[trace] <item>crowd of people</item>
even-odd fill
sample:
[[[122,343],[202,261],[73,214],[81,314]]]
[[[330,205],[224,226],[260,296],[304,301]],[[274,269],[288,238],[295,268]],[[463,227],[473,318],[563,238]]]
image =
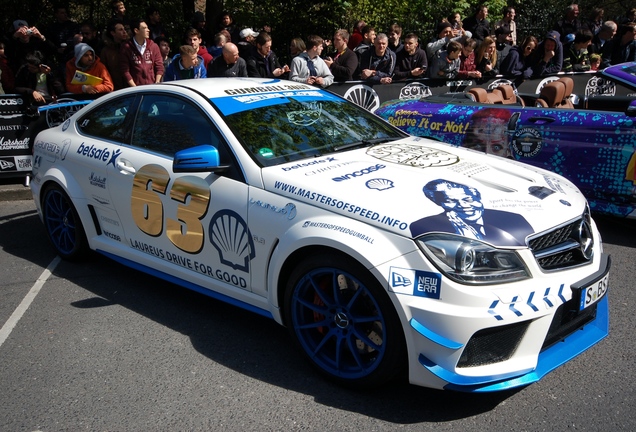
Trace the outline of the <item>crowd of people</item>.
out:
[[[636,9],[630,9],[624,17],[615,21],[604,20],[604,9],[594,8],[586,19],[581,19],[578,4],[569,5],[562,16],[542,38],[530,35],[518,40],[515,7],[505,7],[499,20],[491,24],[487,5],[480,5],[474,14],[462,21],[461,15],[455,11],[438,24],[431,39],[424,41],[414,32],[403,33],[402,26],[393,23],[384,33],[360,20],[351,31],[339,29],[327,38],[316,35],[293,39],[289,44],[290,64],[282,64],[272,49],[272,39],[268,27],[259,32],[237,26],[230,13],[224,13],[215,32],[210,32],[202,12],[197,12],[175,55],[171,55],[170,39],[163,28],[159,11],[155,6],[147,8],[145,17],[130,19],[122,0],[112,0],[112,17],[102,31],[92,22],[77,23],[70,19],[67,6],[54,7],[54,21],[44,32],[20,18],[13,21],[13,33],[0,43],[0,93],[18,93],[28,96],[33,103],[43,103],[65,92],[80,94],[100,94],[127,87],[182,79],[216,77],[251,77],[284,78],[321,87],[337,82],[360,80],[384,84],[399,80],[419,78],[461,79],[468,78],[480,79],[501,75],[527,79],[561,72],[597,70],[615,64],[636,60]]]

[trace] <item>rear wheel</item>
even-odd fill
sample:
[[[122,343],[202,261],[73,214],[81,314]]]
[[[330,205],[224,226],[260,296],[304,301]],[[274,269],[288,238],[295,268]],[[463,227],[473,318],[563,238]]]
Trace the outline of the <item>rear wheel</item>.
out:
[[[42,206],[43,218],[47,234],[49,239],[59,255],[64,259],[71,260],[77,260],[84,257],[88,249],[88,245],[82,223],[76,210],[67,194],[57,186],[51,186],[45,190],[42,201]]]
[[[404,338],[399,318],[387,294],[373,276],[356,261],[345,255],[335,254],[315,256],[302,262],[292,273],[287,286],[285,304],[288,328],[294,340],[311,362],[327,377],[347,386],[358,388],[368,388],[382,385],[400,373],[404,364],[405,348]]]

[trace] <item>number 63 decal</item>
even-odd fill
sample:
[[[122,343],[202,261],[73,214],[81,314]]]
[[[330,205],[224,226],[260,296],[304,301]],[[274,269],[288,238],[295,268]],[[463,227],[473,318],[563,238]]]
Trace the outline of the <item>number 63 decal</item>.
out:
[[[176,179],[170,189],[169,194],[170,199],[178,203],[176,218],[165,217],[165,234],[174,245],[185,252],[194,253],[200,252],[203,246],[204,238],[204,230],[201,220],[205,215],[209,206],[210,196],[209,186],[203,179],[192,176],[184,176]],[[133,219],[140,230],[151,236],[158,237],[164,232],[164,208],[161,197],[165,196],[170,182],[170,174],[163,166],[151,164],[142,167],[134,176],[131,198],[131,210]]]

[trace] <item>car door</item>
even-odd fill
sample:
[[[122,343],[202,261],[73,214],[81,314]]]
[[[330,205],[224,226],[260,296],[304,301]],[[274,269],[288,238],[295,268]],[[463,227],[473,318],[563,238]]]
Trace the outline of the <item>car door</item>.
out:
[[[254,256],[253,240],[248,236],[247,221],[248,189],[220,133],[205,111],[205,102],[194,95],[194,100],[166,92],[142,93],[132,132],[130,145],[125,147],[116,162],[117,169],[109,175],[109,183],[117,193],[113,201],[125,230],[126,256],[143,265],[204,287],[220,285],[230,290],[250,290],[250,263]],[[218,175],[210,172],[176,173],[172,170],[173,156],[177,151],[204,144],[211,144],[218,148],[221,155],[221,163],[233,166],[228,172]]]

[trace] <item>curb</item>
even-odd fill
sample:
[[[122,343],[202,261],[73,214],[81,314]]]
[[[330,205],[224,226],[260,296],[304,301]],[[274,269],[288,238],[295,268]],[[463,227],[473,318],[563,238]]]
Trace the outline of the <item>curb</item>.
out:
[[[27,187],[22,184],[0,184],[0,201],[32,200],[32,195],[30,187]]]

